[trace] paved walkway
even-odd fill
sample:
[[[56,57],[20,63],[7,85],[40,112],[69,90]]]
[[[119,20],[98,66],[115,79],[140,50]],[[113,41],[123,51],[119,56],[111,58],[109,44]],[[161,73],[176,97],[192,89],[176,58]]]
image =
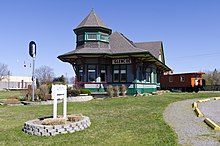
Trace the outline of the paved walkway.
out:
[[[214,100],[211,97],[211,101],[203,103],[198,103],[199,107],[199,108],[204,115],[206,117],[199,118],[196,116],[194,111],[192,107],[192,103],[196,101],[198,101],[198,99],[187,100],[173,103],[171,104],[165,109],[164,114],[164,118],[167,123],[171,126],[173,130],[177,133],[178,137],[178,142],[180,145],[187,146],[220,146],[220,131],[214,131],[203,122],[205,118],[209,118],[214,121],[219,125],[220,125],[220,100]]]

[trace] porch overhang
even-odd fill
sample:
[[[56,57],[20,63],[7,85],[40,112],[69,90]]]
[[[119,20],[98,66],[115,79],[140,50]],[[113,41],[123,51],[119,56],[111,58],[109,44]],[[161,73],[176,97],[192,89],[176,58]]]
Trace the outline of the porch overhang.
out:
[[[147,52],[135,52],[117,53],[112,54],[106,53],[82,53],[66,54],[58,56],[58,60],[59,59],[64,62],[68,62],[72,64],[76,59],[81,58],[101,58],[99,57],[106,58],[130,58],[130,57],[134,58],[138,58],[140,60],[147,62],[154,63],[160,70],[165,71],[171,71],[171,69],[167,66],[164,64],[150,53],[151,52],[145,51]]]

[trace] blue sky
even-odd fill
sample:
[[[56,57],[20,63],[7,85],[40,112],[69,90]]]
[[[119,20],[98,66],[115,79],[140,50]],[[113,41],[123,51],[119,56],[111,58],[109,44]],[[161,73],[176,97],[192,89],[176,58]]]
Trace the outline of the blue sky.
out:
[[[89,13],[93,7],[97,14],[113,31],[117,31],[123,33],[127,37],[135,42],[156,41],[163,41],[166,63],[171,68],[176,72],[206,71],[209,70],[220,69],[219,65],[220,51],[220,8],[220,0],[214,0],[210,1],[206,0],[137,0],[133,1],[123,0],[61,0],[0,0],[0,62],[8,65],[12,75],[27,75],[31,76],[32,70],[29,66],[32,60],[28,53],[28,44],[33,39],[37,44],[36,68],[45,65],[49,66],[54,69],[55,76],[66,75],[70,78],[74,74],[71,65],[60,61],[57,56],[75,49],[76,37],[73,30]],[[28,64],[26,68],[23,67],[24,63]]]

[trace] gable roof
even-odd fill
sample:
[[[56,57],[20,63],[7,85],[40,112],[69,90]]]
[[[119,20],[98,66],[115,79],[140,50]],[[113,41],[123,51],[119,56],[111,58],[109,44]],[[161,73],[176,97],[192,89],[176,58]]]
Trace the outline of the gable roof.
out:
[[[157,41],[155,42],[136,42],[134,43],[136,47],[143,49],[148,51],[158,59],[159,57],[162,46],[162,42],[161,41]]]

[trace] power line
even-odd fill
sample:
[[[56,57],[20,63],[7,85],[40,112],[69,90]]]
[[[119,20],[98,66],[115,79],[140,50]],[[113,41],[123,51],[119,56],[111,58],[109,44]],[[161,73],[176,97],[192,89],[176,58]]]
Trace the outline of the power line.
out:
[[[174,59],[179,58],[177,59],[181,58],[180,59],[182,58],[195,57],[207,56],[216,55],[220,55],[220,52],[214,52],[216,53],[212,53],[198,54],[193,55],[183,56],[170,57],[168,58]]]

